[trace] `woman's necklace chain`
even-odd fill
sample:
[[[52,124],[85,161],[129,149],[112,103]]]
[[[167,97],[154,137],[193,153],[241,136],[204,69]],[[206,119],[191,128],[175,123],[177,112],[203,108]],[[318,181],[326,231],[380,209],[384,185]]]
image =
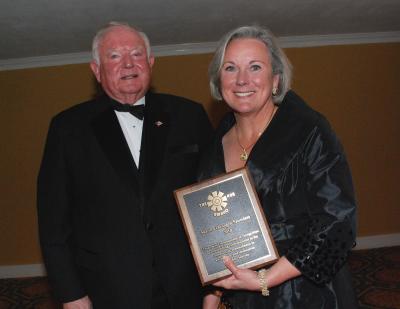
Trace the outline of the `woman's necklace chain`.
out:
[[[237,124],[236,122],[235,127],[235,131],[237,142],[240,147],[242,150],[242,152],[240,154],[240,160],[244,161],[248,161],[247,160],[249,156],[249,152],[248,152],[255,144],[259,138],[266,129],[270,123],[276,111],[277,107],[275,105],[274,107],[267,122],[264,127],[260,130],[254,142],[252,142],[249,146],[245,147],[241,144],[238,133]]]

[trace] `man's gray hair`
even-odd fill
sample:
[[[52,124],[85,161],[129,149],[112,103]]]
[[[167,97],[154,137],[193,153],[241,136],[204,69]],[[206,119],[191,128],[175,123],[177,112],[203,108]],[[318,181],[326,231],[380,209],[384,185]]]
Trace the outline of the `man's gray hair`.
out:
[[[127,23],[119,22],[114,22],[114,21],[109,23],[98,31],[93,39],[92,46],[92,57],[95,62],[99,65],[100,65],[99,47],[101,41],[105,35],[106,34],[115,27],[124,27],[129,29],[132,31],[136,32],[141,36],[144,41],[146,49],[146,51],[148,59],[150,58],[151,52],[150,42],[146,34],[143,32],[132,26]]]
[[[292,73],[292,67],[287,57],[283,51],[279,46],[277,40],[270,30],[257,26],[242,26],[231,31],[224,36],[219,42],[215,53],[209,67],[209,82],[212,96],[218,100],[223,100],[220,89],[220,71],[223,64],[223,60],[225,55],[226,49],[230,42],[236,39],[256,39],[262,42],[266,45],[271,61],[272,71],[273,75],[279,75],[279,82],[277,94],[272,97],[274,103],[277,104],[281,103],[288,90],[290,89]]]

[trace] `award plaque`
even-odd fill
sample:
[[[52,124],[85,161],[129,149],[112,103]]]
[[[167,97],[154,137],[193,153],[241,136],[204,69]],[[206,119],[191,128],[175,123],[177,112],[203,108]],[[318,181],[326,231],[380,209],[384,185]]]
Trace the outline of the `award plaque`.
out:
[[[279,257],[266,219],[247,168],[244,168],[176,190],[174,192],[178,207],[202,284],[206,285],[231,274],[222,261],[223,256],[230,256],[237,266],[247,268],[258,268],[264,265],[275,262]]]

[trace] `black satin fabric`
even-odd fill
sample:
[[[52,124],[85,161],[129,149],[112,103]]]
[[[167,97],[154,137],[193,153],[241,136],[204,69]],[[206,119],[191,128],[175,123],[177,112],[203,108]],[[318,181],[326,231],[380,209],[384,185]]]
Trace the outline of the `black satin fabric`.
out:
[[[270,297],[264,297],[259,293],[243,291],[227,291],[224,296],[235,309],[252,308],[357,308],[356,302],[351,283],[351,277],[346,264],[348,253],[354,245],[356,228],[356,206],[351,175],[341,144],[329,124],[323,116],[310,108],[299,96],[290,90],[281,104],[269,126],[254,146],[247,162],[247,166],[253,178],[258,195],[270,226],[273,237],[280,255],[285,257],[301,271],[302,275],[270,289]],[[203,161],[199,179],[205,179],[225,172],[222,138],[235,122],[234,116],[231,112],[222,121],[218,129],[216,138]]]

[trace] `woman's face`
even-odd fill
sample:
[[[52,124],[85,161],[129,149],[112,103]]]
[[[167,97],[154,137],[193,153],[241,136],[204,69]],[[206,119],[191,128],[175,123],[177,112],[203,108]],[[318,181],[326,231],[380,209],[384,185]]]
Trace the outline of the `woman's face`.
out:
[[[268,50],[264,43],[256,39],[236,39],[230,42],[226,49],[220,74],[221,94],[228,105],[237,113],[249,113],[258,112],[266,108],[269,103],[273,104],[272,99],[272,89],[278,87],[279,79],[278,75],[273,76],[270,58]]]

